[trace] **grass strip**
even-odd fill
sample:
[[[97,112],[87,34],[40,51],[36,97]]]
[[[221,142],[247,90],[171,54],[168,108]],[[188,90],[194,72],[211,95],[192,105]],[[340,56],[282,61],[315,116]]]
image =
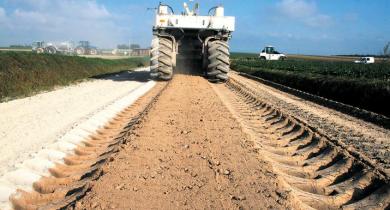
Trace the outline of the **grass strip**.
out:
[[[0,52],[0,102],[19,97],[29,96],[42,91],[50,90],[57,86],[63,86],[95,76],[103,74],[112,73],[124,70],[129,70],[134,68],[148,65],[148,58],[144,57],[131,58],[112,60],[97,58],[87,58],[75,56],[54,55],[42,54],[37,54],[26,52]]]

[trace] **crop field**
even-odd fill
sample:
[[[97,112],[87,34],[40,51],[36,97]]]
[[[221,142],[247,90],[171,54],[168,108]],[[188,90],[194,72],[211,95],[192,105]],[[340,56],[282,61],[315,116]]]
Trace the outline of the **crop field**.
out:
[[[390,63],[382,61],[369,65],[355,64],[351,62],[337,61],[323,61],[307,59],[289,59],[285,61],[259,61],[254,54],[232,54],[232,69],[254,75],[275,82],[307,92],[327,98],[369,110],[378,113],[390,116],[388,108],[390,105],[386,99],[390,97]]]
[[[361,57],[357,56],[340,56],[342,55],[336,56],[329,56],[311,55],[291,54],[287,54],[288,59],[291,60],[297,60],[316,61],[330,61],[332,62],[337,61],[352,62],[359,59]],[[237,58],[235,59],[242,58],[254,58],[258,57],[258,54],[252,53],[243,53],[235,52],[237,53],[232,53],[232,58]],[[380,57],[376,57],[376,61],[384,61],[384,58]]]
[[[121,71],[143,66],[147,64],[147,58],[142,57],[121,59],[112,60],[97,58],[88,58],[73,56],[54,55],[42,54],[37,54],[26,52],[0,52],[0,101],[4,101],[12,98],[30,95],[40,91],[49,90],[56,86],[62,86],[98,75]]]

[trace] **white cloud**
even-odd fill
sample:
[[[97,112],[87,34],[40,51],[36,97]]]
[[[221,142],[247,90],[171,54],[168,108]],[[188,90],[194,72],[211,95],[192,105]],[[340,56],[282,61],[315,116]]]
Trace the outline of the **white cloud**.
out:
[[[312,15],[316,12],[317,8],[313,2],[309,2],[302,0],[282,0],[278,5],[278,10],[279,8],[280,12],[289,17],[296,18],[304,18]]]
[[[31,11],[26,11],[18,9],[16,9],[13,13],[11,17],[14,18],[11,20],[21,21],[25,21],[33,23],[41,24],[45,24],[48,20],[48,18],[46,15],[39,12]]]
[[[6,17],[6,14],[4,8],[0,7],[0,23],[4,21],[5,21]]]
[[[332,20],[330,16],[321,14],[319,14],[314,16],[308,17],[303,21],[308,25],[314,27],[320,27],[329,26],[327,25],[331,24]]]
[[[323,14],[319,12],[315,2],[306,0],[283,0],[277,4],[276,8],[279,15],[285,18],[292,19],[303,23],[308,26],[315,27],[322,27],[327,26],[332,23],[332,19],[329,15]],[[282,18],[277,18],[280,19]]]
[[[101,19],[110,18],[111,16],[110,12],[108,12],[106,8],[102,5],[97,4],[95,1],[62,1],[64,0],[59,1],[57,0],[57,5],[61,12],[63,16],[65,16],[80,19]]]
[[[95,45],[103,47],[112,47],[119,43],[128,40],[129,34],[129,24],[130,20],[128,16],[119,14],[112,14],[104,5],[92,0],[12,0],[17,5],[15,10],[9,12],[7,17],[3,8],[0,7],[0,24],[2,20],[6,28],[10,41],[8,42],[16,42],[20,41],[26,43],[38,40],[53,41],[65,41],[70,40],[74,41],[85,40],[89,40]],[[128,23],[123,25],[124,20]],[[127,25],[127,27],[122,26]]]

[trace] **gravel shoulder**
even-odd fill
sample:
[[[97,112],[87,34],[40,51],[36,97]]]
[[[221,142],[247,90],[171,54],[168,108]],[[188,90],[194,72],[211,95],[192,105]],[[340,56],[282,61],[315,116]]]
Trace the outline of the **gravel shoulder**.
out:
[[[31,97],[15,100],[0,104],[0,145],[2,145],[0,152],[0,176],[6,172],[17,168],[20,163],[45,146],[54,142],[68,131],[95,113],[119,99],[127,95],[133,90],[147,82],[148,72],[145,70],[134,72],[126,72],[73,85],[53,91],[39,94]]]
[[[167,88],[145,118],[130,137],[129,141],[104,169],[104,175],[95,183],[91,191],[81,200],[76,205],[76,209],[223,209],[287,209],[292,207],[291,203],[287,200],[286,193],[280,190],[278,180],[271,167],[261,156],[253,146],[253,143],[213,90],[210,84],[203,77],[183,75],[176,75]]]

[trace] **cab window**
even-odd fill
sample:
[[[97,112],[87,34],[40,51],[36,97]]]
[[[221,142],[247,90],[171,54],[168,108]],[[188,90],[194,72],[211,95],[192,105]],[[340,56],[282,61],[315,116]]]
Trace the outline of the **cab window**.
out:
[[[270,47],[267,47],[266,49],[266,53],[269,54],[274,54],[274,48]]]

